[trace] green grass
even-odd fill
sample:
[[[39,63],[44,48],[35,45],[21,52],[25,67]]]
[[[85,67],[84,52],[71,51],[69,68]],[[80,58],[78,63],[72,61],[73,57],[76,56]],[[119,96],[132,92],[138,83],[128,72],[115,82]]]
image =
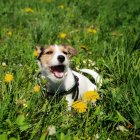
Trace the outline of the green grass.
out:
[[[137,39],[139,39],[140,28],[140,1],[136,0],[130,1],[132,0],[87,0],[89,1],[79,0],[72,1],[68,0],[24,0],[1,0],[0,3],[0,85],[0,140],[9,140],[25,140],[29,139],[38,140],[50,139],[67,140],[92,140],[96,139],[105,140],[109,139],[114,140],[140,139],[140,59],[139,44],[135,47]],[[76,48],[79,52],[79,55],[73,58],[71,65],[73,69],[84,68],[96,69],[98,66],[98,72],[103,76],[103,85],[100,91],[101,99],[98,101],[96,106],[88,108],[87,112],[81,114],[74,111],[68,112],[66,106],[66,101],[63,99],[58,102],[55,98],[50,101],[48,99],[42,98],[41,92],[37,93],[33,93],[33,87],[38,84],[37,76],[38,72],[38,68],[33,52],[35,48],[36,44],[69,44]],[[9,84],[4,83],[4,76],[8,73],[12,73],[15,79]],[[48,134],[48,126],[55,126],[56,130],[56,134],[52,136]],[[93,28],[97,30],[96,34],[87,32],[87,28]],[[59,33],[66,33],[67,35],[65,39],[59,38]],[[118,126],[123,126],[127,131],[117,130]],[[25,12],[25,8],[30,7],[34,12]],[[89,59],[96,62],[95,67],[89,60]],[[4,61],[7,66],[1,65]],[[79,46],[85,46],[84,50]],[[132,49],[137,47],[137,50]]]

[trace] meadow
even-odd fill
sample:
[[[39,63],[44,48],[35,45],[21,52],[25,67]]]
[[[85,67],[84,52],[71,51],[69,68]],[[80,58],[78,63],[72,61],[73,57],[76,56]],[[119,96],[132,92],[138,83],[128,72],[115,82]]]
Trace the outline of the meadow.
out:
[[[138,0],[81,0],[0,0],[0,140],[88,140],[135,140],[140,139],[140,49],[140,1]],[[72,46],[78,50],[79,54],[71,59],[71,65],[72,69],[79,71],[80,68],[85,68],[94,69],[101,74],[103,80],[103,84],[98,93],[100,97],[95,106],[88,105],[85,112],[79,112],[73,109],[69,112],[66,108],[67,104],[64,98],[59,101],[54,98],[48,100],[44,95],[46,89],[42,87],[48,82],[38,76],[39,70],[36,61],[36,57],[35,46],[38,44],[42,45],[49,44],[67,44]]]

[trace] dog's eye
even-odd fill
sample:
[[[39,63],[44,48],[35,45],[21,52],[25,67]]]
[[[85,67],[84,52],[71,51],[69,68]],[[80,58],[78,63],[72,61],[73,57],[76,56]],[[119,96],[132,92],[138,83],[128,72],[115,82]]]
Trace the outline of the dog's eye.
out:
[[[54,52],[50,51],[47,51],[46,54],[52,54]]]
[[[63,52],[66,56],[68,53],[69,52],[63,51]]]

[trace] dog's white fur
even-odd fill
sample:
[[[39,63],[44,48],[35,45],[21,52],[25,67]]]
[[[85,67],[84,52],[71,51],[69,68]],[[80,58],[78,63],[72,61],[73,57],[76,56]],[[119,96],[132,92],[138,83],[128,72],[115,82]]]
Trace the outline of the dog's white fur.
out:
[[[74,75],[78,77],[79,79],[79,94],[78,99],[81,99],[84,93],[88,91],[97,91],[97,86],[91,82],[88,78],[81,74],[75,71],[71,70],[71,69],[69,66],[69,58],[68,53],[72,54],[73,53],[69,52],[68,48],[73,49],[75,49],[71,47],[67,47],[55,45],[51,46],[45,48],[48,48],[44,51],[47,51],[43,53],[41,58],[38,63],[41,71],[48,81],[48,91],[53,92],[57,92],[66,91],[70,89],[74,86],[75,82]],[[93,70],[85,69],[81,69],[81,72],[83,72],[91,75],[95,80],[97,84],[101,85],[102,82],[100,77],[98,73]],[[56,66],[59,65],[64,65],[65,67],[64,73],[58,75],[63,77],[56,77],[56,75],[50,70],[51,66]],[[66,99],[68,102],[68,107],[70,110],[73,101],[72,97],[72,93],[67,95],[66,94]],[[59,61],[58,58],[60,55],[64,57],[64,61],[62,62]],[[38,48],[38,52],[40,53],[40,48]],[[67,53],[66,52],[64,51],[67,51]],[[45,60],[46,58],[46,62]]]

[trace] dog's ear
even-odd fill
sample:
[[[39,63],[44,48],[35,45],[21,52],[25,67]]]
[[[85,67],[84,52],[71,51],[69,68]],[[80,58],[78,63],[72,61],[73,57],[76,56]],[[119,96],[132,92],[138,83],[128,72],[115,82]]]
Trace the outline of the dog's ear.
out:
[[[40,58],[42,55],[44,51],[44,48],[38,45],[35,47],[38,54],[38,55],[37,59],[40,60]]]
[[[70,55],[71,56],[77,55],[78,53],[76,49],[69,45],[65,46],[65,47]]]
[[[38,54],[42,53],[41,52],[41,46],[37,45],[35,48]]]

